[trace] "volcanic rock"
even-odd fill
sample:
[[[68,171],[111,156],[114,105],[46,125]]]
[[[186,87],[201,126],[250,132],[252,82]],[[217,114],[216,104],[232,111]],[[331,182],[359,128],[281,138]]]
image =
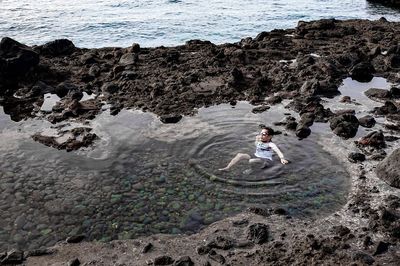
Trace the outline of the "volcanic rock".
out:
[[[377,165],[376,172],[379,178],[381,179],[393,187],[400,188],[400,149],[396,149],[387,157],[381,162]]]
[[[359,124],[364,127],[367,128],[372,128],[376,123],[375,119],[371,116],[368,115],[360,118],[359,119]]]
[[[182,257],[181,257],[175,261],[173,265],[176,266],[193,266],[194,264],[190,257],[188,256],[184,256]]]
[[[269,232],[269,228],[268,225],[260,223],[249,225],[247,238],[252,241],[256,244],[262,244],[268,241]]]
[[[42,46],[39,46],[40,53],[41,55],[52,56],[70,55],[74,52],[76,48],[74,44],[70,40],[66,39],[58,39],[47,43]]]
[[[348,157],[349,161],[353,163],[355,163],[365,161],[366,158],[364,154],[360,153],[357,153],[353,152],[348,155]]]
[[[383,106],[374,108],[374,111],[376,115],[383,115],[392,114],[396,114],[398,113],[398,109],[396,105],[392,102],[387,100]]]
[[[373,131],[368,134],[360,139],[357,143],[363,146],[371,146],[377,148],[385,148],[386,146],[385,139],[383,134],[382,131]]]
[[[37,66],[39,62],[39,55],[30,48],[8,37],[3,37],[0,43],[0,84],[4,74],[4,78],[12,78],[26,74],[29,70]]]
[[[169,265],[173,263],[174,261],[171,257],[164,255],[162,256],[156,257],[154,260],[154,265]]]
[[[371,88],[364,92],[364,93],[367,97],[373,100],[382,100],[389,99],[391,98],[391,94],[390,91],[384,89],[372,88]]]
[[[357,64],[351,69],[350,74],[351,78],[354,80],[361,82],[369,82],[371,81],[373,77],[373,73],[375,73],[375,70],[371,63],[367,62],[362,62]]]
[[[355,136],[357,132],[359,124],[358,120],[354,115],[348,114],[343,114],[334,117],[330,119],[330,127],[336,135],[337,135],[345,139],[351,138]]]

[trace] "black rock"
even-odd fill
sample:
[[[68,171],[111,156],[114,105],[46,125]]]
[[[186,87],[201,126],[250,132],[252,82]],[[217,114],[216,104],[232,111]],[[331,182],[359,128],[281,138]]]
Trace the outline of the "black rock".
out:
[[[171,257],[164,255],[162,256],[156,257],[154,260],[154,265],[169,265],[173,263],[174,263],[174,261]]]
[[[47,43],[40,47],[40,53],[44,55],[56,56],[65,55],[69,55],[73,53],[76,49],[75,45],[70,40],[66,39],[59,39]]]
[[[227,237],[221,236],[217,236],[217,237],[208,243],[207,246],[211,248],[221,249],[226,250],[231,249],[234,245],[234,240]]]
[[[74,259],[68,263],[68,266],[77,266],[81,265],[81,263],[78,258],[76,258]]]
[[[295,132],[296,136],[300,139],[303,139],[308,137],[311,133],[311,129],[305,125],[298,124]]]
[[[8,252],[7,253],[5,256],[4,255],[0,262],[1,265],[12,264],[21,264],[23,260],[23,255],[24,255],[22,251],[16,250],[12,250]]]
[[[29,251],[26,253],[26,257],[42,256],[49,255],[53,254],[55,251],[47,248],[42,248],[44,249],[37,249]]]
[[[204,255],[208,253],[210,253],[208,252],[212,249],[208,246],[198,246],[196,249],[197,253],[200,255]]]
[[[270,109],[270,107],[266,105],[260,105],[262,106],[258,106],[252,109],[252,113],[261,113],[269,109]]]
[[[396,105],[392,102],[390,101],[386,101],[383,106],[377,107],[374,108],[374,110],[375,114],[380,115],[394,114],[398,114],[398,109]]]
[[[348,155],[348,160],[353,163],[361,162],[365,161],[366,158],[364,154],[355,152],[353,152]]]
[[[260,223],[255,223],[257,224],[250,225],[248,229],[248,231],[247,238],[257,244],[262,244],[268,241],[269,232],[269,228],[268,225]]]
[[[66,239],[66,242],[69,243],[78,243],[82,241],[83,241],[83,240],[85,237],[85,235],[74,235],[76,236],[71,236]]]
[[[343,114],[334,117],[330,119],[330,127],[336,135],[337,135],[345,139],[351,138],[355,136],[358,130],[359,123],[357,118],[354,115],[350,114]]]
[[[188,256],[184,256],[175,261],[173,265],[176,266],[193,266],[194,264],[190,257]]]
[[[396,87],[392,87],[390,88],[390,92],[392,96],[392,98],[398,99],[399,97],[400,99],[400,88]]]
[[[254,207],[250,207],[246,210],[249,212],[259,215],[264,216],[268,216],[270,215],[270,211],[267,209],[259,207],[256,207],[252,206]]]
[[[382,254],[388,251],[388,249],[390,245],[391,244],[386,242],[380,241],[377,245],[375,249],[375,251],[373,255],[374,256]]]
[[[359,124],[364,127],[367,128],[372,128],[376,123],[375,119],[371,116],[368,115],[360,118],[359,119]]]
[[[285,209],[281,208],[275,208],[273,211],[274,214],[281,215],[287,215],[288,213]]]
[[[209,255],[207,256],[212,260],[218,262],[220,264],[224,264],[226,261],[224,257],[220,254],[216,253],[215,251],[211,251]]]
[[[115,93],[119,91],[120,90],[119,86],[113,83],[106,83],[101,87],[101,91],[104,93],[114,94]]]
[[[396,149],[387,157],[381,162],[377,165],[376,171],[378,177],[393,187],[400,188],[400,149]]]
[[[55,89],[55,93],[56,93],[58,97],[62,98],[66,96],[70,91],[79,91],[79,89],[75,84],[68,82],[61,82]]]
[[[373,257],[366,253],[359,251],[354,253],[353,253],[352,257],[354,261],[358,261],[364,264],[370,265],[374,263],[376,261],[373,258]]]
[[[247,225],[249,221],[246,219],[240,219],[242,220],[238,220],[232,221],[232,225],[237,227],[240,226]]]
[[[342,237],[349,234],[351,232],[350,229],[342,225],[338,225],[340,226],[333,226],[333,228],[332,229],[334,233]]]
[[[368,134],[360,139],[359,141],[358,139],[358,145],[375,147],[376,148],[384,148],[386,147],[385,138],[382,132],[383,131],[373,131]]]
[[[159,117],[161,118],[160,119],[162,123],[167,123],[165,124],[171,123],[175,123],[179,122],[182,118],[182,115],[163,115]]]
[[[150,251],[153,247],[153,244],[152,243],[148,243],[143,247],[142,252],[142,253],[146,253]]]
[[[0,43],[0,77],[3,75],[7,76],[7,78],[12,78],[26,74],[30,69],[36,67],[39,62],[39,55],[27,46],[24,45],[8,37],[3,37]]]
[[[350,72],[350,75],[352,79],[360,82],[369,82],[371,81],[373,77],[373,73],[375,73],[375,70],[371,63],[366,62],[363,62],[359,63],[354,66],[353,67]]]
[[[388,99],[392,96],[391,95],[390,91],[384,89],[372,88],[371,88],[364,92],[364,93],[367,97],[373,100],[380,99],[380,100],[384,99]]]

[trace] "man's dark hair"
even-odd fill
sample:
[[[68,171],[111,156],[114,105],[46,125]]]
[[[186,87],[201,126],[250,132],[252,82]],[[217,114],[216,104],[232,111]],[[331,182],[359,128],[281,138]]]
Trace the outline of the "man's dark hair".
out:
[[[271,136],[274,135],[274,130],[270,127],[265,126],[267,125],[261,124],[259,125],[260,129],[264,129],[267,130],[269,136],[270,134]]]

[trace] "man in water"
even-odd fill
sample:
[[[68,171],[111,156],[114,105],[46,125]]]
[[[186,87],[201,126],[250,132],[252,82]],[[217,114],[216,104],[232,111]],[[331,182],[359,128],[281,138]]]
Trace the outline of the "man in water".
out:
[[[255,144],[256,146],[256,150],[255,154],[256,158],[252,158],[249,154],[242,153],[238,153],[229,163],[226,167],[220,169],[218,170],[224,171],[228,170],[237,163],[242,160],[247,160],[251,163],[262,162],[263,164],[262,168],[265,168],[271,165],[273,160],[272,157],[274,151],[278,155],[282,164],[287,164],[288,162],[284,157],[284,156],[280,150],[275,144],[271,142],[274,132],[272,128],[261,125],[260,124],[261,130],[260,134],[256,136]]]

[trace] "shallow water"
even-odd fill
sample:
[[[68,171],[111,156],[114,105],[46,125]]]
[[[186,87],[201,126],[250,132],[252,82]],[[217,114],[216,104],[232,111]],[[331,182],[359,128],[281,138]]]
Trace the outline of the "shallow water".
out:
[[[56,39],[65,38],[71,39],[78,47],[130,46],[134,41],[145,47],[179,45],[191,39],[202,39],[209,40],[215,43],[236,42],[245,37],[254,37],[262,31],[269,31],[276,28],[294,28],[300,19],[306,21],[326,18],[349,19],[357,18],[372,19],[378,19],[383,16],[392,21],[400,21],[399,11],[377,5],[373,5],[364,0],[298,0],[294,1],[262,0],[235,1],[217,0],[213,1],[197,0],[138,0],[134,1],[118,0],[71,0],[67,1],[61,0],[0,0],[0,37],[9,36],[29,45],[40,44]]]
[[[91,240],[123,239],[156,233],[192,233],[217,220],[242,211],[251,206],[259,206],[268,208],[281,207],[286,208],[292,216],[310,218],[332,213],[345,203],[349,185],[349,178],[343,166],[317,143],[319,134],[312,134],[308,139],[300,141],[292,135],[276,135],[274,140],[292,164],[284,166],[277,163],[270,168],[261,170],[259,165],[250,165],[245,162],[239,164],[228,173],[221,173],[215,170],[225,165],[238,152],[254,153],[254,139],[259,123],[270,124],[283,118],[284,108],[279,105],[262,114],[252,114],[250,105],[242,102],[233,109],[229,104],[202,109],[194,117],[185,117],[177,124],[162,124],[157,117],[149,113],[125,110],[115,117],[105,112],[90,123],[101,139],[94,148],[69,153],[46,147],[31,140],[29,136],[38,131],[49,131],[50,124],[39,120],[32,120],[16,123],[11,121],[0,112],[0,209],[2,213],[0,223],[0,249],[15,247],[32,249],[43,246],[49,246],[70,235],[84,233]]]

